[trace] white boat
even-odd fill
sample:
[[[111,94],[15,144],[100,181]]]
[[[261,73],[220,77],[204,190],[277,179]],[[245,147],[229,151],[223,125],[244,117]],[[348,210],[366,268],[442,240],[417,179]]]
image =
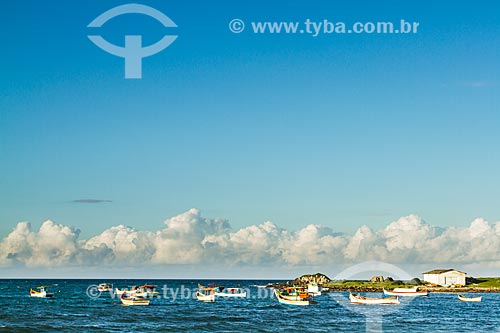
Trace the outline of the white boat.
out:
[[[388,291],[384,289],[383,291],[386,296],[407,296],[411,297],[422,296],[428,296],[428,291],[419,291],[417,286],[412,288],[396,288],[391,291]]]
[[[115,291],[114,291],[116,295],[120,296],[124,294],[133,295],[135,295],[137,288],[136,286],[131,287],[133,288],[127,289],[123,289],[115,288]]]
[[[274,288],[274,285],[271,283],[269,283],[265,285],[252,285],[258,288]]]
[[[144,285],[139,287],[135,286],[134,286],[130,289],[121,289],[115,288],[115,294],[119,296],[120,296],[125,293],[132,295],[134,295],[140,297],[150,298],[157,297],[158,295],[158,291],[156,291],[156,286],[154,285]]]
[[[308,287],[307,290],[308,293],[313,295],[314,296],[320,296],[321,294],[321,288],[317,285],[319,284],[313,283],[309,283],[307,287]]]
[[[97,288],[99,292],[111,292],[113,289],[113,285],[109,283],[100,283]]]
[[[463,302],[481,302],[482,300],[482,296],[476,297],[467,297],[463,295],[459,294],[458,297],[459,300]]]
[[[362,296],[358,294],[354,294],[350,293],[349,296],[351,303],[358,304],[400,304],[400,303],[397,296],[392,296],[384,298],[373,298]]]
[[[292,301],[296,301],[307,300],[312,295],[307,292],[306,288],[302,287],[286,287],[286,288],[279,290],[278,291],[281,297],[282,298],[286,300]]]
[[[155,285],[143,285],[138,287],[135,294],[136,294],[136,296],[151,298],[159,296],[158,295],[158,291],[156,290],[157,286]]]
[[[302,297],[299,295],[283,295],[282,292],[281,292],[276,289],[274,289],[274,293],[279,302],[279,303],[289,305],[307,306],[308,305],[317,304],[317,302],[316,302],[310,298],[310,296],[306,294],[306,297]]]
[[[135,292],[132,287],[132,289],[123,289],[115,288],[115,294],[119,296],[120,296],[125,293],[131,293],[129,294],[135,293]]]
[[[30,291],[30,295],[31,297],[44,298],[49,298],[53,297],[54,294],[50,292],[48,292],[44,286],[42,286],[35,288],[38,290],[35,290],[31,288]]]
[[[197,292],[196,291],[196,296],[198,301],[209,302],[215,302],[215,291],[216,287],[206,287],[199,285],[199,288]]]
[[[216,292],[215,291],[215,296],[220,297],[241,298],[245,298],[247,296],[247,292],[241,288],[233,287],[229,287],[231,288],[225,288],[220,291]]]
[[[150,299],[134,295],[130,295],[126,293],[123,293],[120,297],[120,299],[123,305],[128,306],[145,306],[150,304]]]

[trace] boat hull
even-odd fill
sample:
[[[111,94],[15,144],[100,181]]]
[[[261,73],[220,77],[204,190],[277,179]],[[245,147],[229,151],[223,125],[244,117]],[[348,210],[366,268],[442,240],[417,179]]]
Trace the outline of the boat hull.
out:
[[[146,306],[150,304],[150,301],[151,300],[139,298],[141,299],[133,298],[121,298],[121,301],[124,306]]]
[[[301,297],[300,295],[284,295],[280,293],[280,297],[286,300],[293,301],[297,301],[308,300],[306,299],[310,296],[306,295]]]
[[[280,292],[275,289],[274,288],[274,293],[280,304],[292,305],[301,306],[305,306],[315,304],[317,304],[317,302],[312,301],[304,299],[302,299],[298,296],[284,296],[280,294]],[[291,298],[296,298],[294,299],[289,299]]]
[[[51,293],[31,293],[30,295],[31,297],[40,298],[52,298],[53,296],[53,294]]]
[[[378,305],[399,304],[400,304],[399,300],[398,300],[397,296],[393,296],[385,298],[370,298],[350,293],[349,298],[350,298],[350,302],[354,304],[361,304]]]
[[[397,292],[393,291],[388,291],[384,289],[383,291],[385,296],[394,296],[413,297],[424,296],[428,296],[428,292],[426,291],[420,291],[422,292],[416,291],[406,291],[408,292],[402,291]]]
[[[482,296],[469,298],[462,295],[458,295],[458,299],[462,302],[481,302],[482,300]]]
[[[216,291],[215,296],[219,297],[234,298],[246,298],[247,294],[246,292],[240,293],[229,293],[217,292]]]
[[[206,295],[203,294],[198,291],[196,294],[197,299],[198,301],[207,302],[215,302],[215,292],[214,294]]]

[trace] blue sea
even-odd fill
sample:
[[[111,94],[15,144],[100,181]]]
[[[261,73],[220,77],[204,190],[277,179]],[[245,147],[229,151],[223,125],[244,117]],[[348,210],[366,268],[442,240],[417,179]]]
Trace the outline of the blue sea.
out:
[[[401,305],[350,305],[347,299],[349,293],[331,293],[316,297],[317,305],[303,307],[280,305],[269,290],[255,287],[270,281],[238,280],[101,280],[15,280],[0,280],[0,332],[219,332],[500,332],[500,294],[483,294],[483,303],[460,303],[456,294],[432,294],[428,297],[413,298],[401,298]],[[119,288],[148,283],[158,285],[160,296],[152,300],[151,306],[122,306],[119,299],[108,293],[96,295],[92,286],[102,282],[108,282]],[[247,288],[249,293],[245,299],[218,299],[213,303],[203,303],[196,300],[193,294],[198,283]],[[29,289],[41,285],[50,286],[55,295],[53,299],[39,299],[29,297]]]

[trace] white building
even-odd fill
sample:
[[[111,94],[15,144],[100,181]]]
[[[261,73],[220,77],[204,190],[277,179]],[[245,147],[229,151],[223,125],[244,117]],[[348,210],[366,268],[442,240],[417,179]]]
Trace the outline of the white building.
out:
[[[467,273],[452,269],[438,269],[423,273],[423,281],[442,286],[459,285],[466,285],[466,275]]]

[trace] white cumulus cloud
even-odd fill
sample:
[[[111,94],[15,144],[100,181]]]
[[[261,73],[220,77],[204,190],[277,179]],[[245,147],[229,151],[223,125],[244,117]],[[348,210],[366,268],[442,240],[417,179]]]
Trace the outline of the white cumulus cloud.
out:
[[[77,241],[80,232],[74,228],[58,224],[49,220],[43,222],[38,232],[32,232],[30,223],[24,222],[19,223],[16,227],[0,244],[0,262],[5,263],[21,263],[28,266],[35,265],[43,266],[68,264],[77,256],[79,249]]]
[[[373,260],[385,261],[397,264],[407,263],[428,264],[433,267],[443,265],[462,265],[483,263],[491,267],[500,267],[500,222],[490,223],[479,217],[467,227],[455,227],[441,228],[427,224],[419,216],[413,215],[402,217],[378,231],[362,225],[353,235],[340,233],[322,225],[310,224],[296,231],[287,230],[269,221],[233,230],[227,220],[205,218],[197,208],[165,220],[165,227],[157,232],[143,231],[122,225],[112,227],[87,240],[79,240],[79,230],[50,221],[44,221],[38,230],[33,230],[29,223],[21,222],[0,243],[0,264],[4,266],[23,265],[28,267],[47,266],[97,265],[117,266],[189,264],[209,263],[225,265],[278,265],[287,266],[345,264]]]

